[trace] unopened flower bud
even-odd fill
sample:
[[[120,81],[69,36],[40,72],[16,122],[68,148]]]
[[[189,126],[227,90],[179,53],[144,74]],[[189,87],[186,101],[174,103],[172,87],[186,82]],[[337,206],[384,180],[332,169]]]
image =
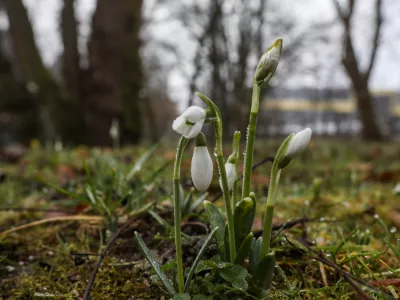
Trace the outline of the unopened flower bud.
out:
[[[213,165],[212,160],[207,148],[206,144],[206,140],[204,134],[200,133],[196,138],[196,146],[194,150],[191,165],[191,172],[192,180],[194,185],[198,190],[202,192],[207,190],[211,183],[213,175]]]
[[[261,57],[258,63],[256,70],[255,81],[258,86],[261,87],[265,86],[272,77],[278,65],[282,51],[282,40],[283,39],[279,38],[267,49]]]
[[[235,165],[232,161],[231,163],[228,159],[228,161],[225,165],[226,174],[227,178],[229,192],[232,189],[233,185],[234,182],[236,178],[236,174]]]
[[[309,143],[310,139],[311,139],[312,131],[310,128],[307,128],[297,133],[290,139],[284,155],[281,160],[279,164],[279,168],[283,168],[289,164],[292,159],[306,148]]]

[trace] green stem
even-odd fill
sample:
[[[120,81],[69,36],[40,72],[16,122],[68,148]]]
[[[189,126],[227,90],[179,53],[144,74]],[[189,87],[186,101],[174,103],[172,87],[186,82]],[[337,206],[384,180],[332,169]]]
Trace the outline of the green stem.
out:
[[[200,97],[206,104],[212,112],[213,117],[215,117],[214,128],[215,135],[216,141],[215,150],[222,188],[223,196],[225,204],[225,209],[227,214],[228,224],[228,229],[230,253],[230,257],[232,264],[234,261],[236,252],[235,243],[235,237],[233,219],[233,213],[229,193],[229,191],[223,155],[223,131],[222,116],[218,108],[213,101],[201,93],[197,92],[196,95]]]
[[[180,170],[184,149],[188,141],[187,139],[182,136],[179,140],[177,150],[174,166],[173,181],[174,210],[174,226],[176,254],[178,280],[179,293],[184,293],[184,277],[183,268],[182,253],[181,230],[181,219],[180,186]]]
[[[267,201],[267,207],[264,219],[262,243],[260,255],[260,259],[264,258],[268,254],[270,246],[271,235],[272,229],[272,224],[275,201],[277,194],[277,190],[278,188],[281,171],[278,166],[279,164],[279,159],[275,159],[272,167],[269,187]]]
[[[231,152],[235,153],[236,157],[235,166],[235,180],[233,185],[232,194],[232,208],[234,209],[238,201],[239,188],[238,179],[238,175],[240,151],[240,143],[241,133],[237,130],[234,135],[233,144],[233,151]]]
[[[266,213],[264,219],[264,224],[262,240],[262,245],[260,259],[261,259],[266,256],[269,252],[271,235],[272,231],[272,225],[274,209],[274,206],[267,205]]]
[[[221,179],[223,195],[224,199],[226,212],[228,221],[229,248],[230,254],[230,259],[233,264],[236,254],[235,238],[234,227],[233,213],[229,195],[229,191],[224,161],[222,153],[217,153],[217,159],[218,167]]]
[[[252,166],[253,162],[254,145],[255,137],[256,133],[257,119],[259,108],[259,103],[261,88],[257,86],[257,84],[253,82],[253,89],[251,110],[250,115],[247,134],[246,149],[245,154],[244,175],[243,180],[242,199],[249,196],[251,183]]]

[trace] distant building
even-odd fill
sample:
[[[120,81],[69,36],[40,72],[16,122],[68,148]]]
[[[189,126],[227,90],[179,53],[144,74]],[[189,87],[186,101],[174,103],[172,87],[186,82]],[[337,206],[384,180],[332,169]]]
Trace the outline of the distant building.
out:
[[[308,126],[312,128],[314,133],[320,135],[358,135],[361,129],[361,125],[358,119],[355,98],[347,89],[317,89],[303,88],[299,89],[275,88],[266,94],[261,105],[261,110],[259,120],[258,134],[268,136],[281,135],[285,135]],[[374,98],[374,105],[376,110],[379,123],[386,134],[391,135],[400,135],[400,94],[395,92],[377,91],[372,93]]]

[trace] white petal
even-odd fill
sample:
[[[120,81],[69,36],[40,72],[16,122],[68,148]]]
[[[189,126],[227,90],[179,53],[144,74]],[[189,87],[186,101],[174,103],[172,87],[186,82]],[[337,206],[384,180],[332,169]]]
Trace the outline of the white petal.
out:
[[[200,147],[195,147],[193,154],[191,166],[191,174],[193,183],[198,190],[202,192],[207,190],[212,181],[213,171],[213,165],[212,160],[208,151],[207,147],[203,146],[198,146]]]
[[[312,131],[310,128],[307,128],[303,130],[295,134],[295,135],[290,141],[285,154],[288,157],[292,158],[305,149],[309,143],[310,139],[311,139]]]
[[[228,186],[229,190],[231,190],[233,186],[233,184],[236,178],[235,165],[232,163],[227,162],[225,165],[226,174],[227,176]]]
[[[184,134],[182,132],[182,134],[185,138],[190,139],[196,137],[201,131],[204,124],[204,119],[201,120],[197,122],[192,126],[187,126],[191,128]]]
[[[172,127],[173,129],[174,130],[179,133],[182,134],[183,128],[186,124],[186,119],[184,117],[180,116],[173,121]]]
[[[397,195],[398,194],[400,193],[400,183],[397,183],[393,190],[393,194]]]
[[[197,123],[198,121],[203,120],[206,118],[206,110],[198,106],[191,106],[184,111],[181,116],[185,118],[188,121],[192,123]]]

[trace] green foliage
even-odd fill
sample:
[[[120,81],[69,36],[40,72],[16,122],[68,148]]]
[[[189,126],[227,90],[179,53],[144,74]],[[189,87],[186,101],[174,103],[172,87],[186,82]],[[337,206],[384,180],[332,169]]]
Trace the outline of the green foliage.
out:
[[[237,250],[241,246],[244,240],[250,232],[255,217],[256,207],[255,200],[249,197],[247,197],[240,201],[236,206],[234,213],[235,238],[236,248]]]
[[[115,231],[117,227],[118,221],[121,215],[134,213],[132,212],[143,209],[146,205],[145,200],[155,187],[154,182],[157,178],[171,162],[168,161],[152,172],[148,172],[144,166],[155,150],[157,146],[153,146],[143,154],[134,165],[129,172],[125,172],[124,168],[120,168],[115,158],[109,155],[96,155],[90,160],[84,163],[84,168],[86,176],[81,183],[81,188],[77,189],[73,185],[68,188],[63,188],[51,183],[48,184],[63,194],[72,198],[78,203],[88,205],[97,213],[105,218],[109,230]],[[147,171],[146,178],[139,178],[139,174]]]
[[[160,266],[154,258],[137,232],[135,232],[135,238],[140,247],[141,251],[143,252],[143,254],[150,264],[164,285],[167,290],[171,295],[175,295],[176,291],[173,285],[173,281],[164,273]]]
[[[222,216],[217,207],[212,204],[212,203],[208,201],[204,201],[204,206],[212,229],[218,228],[217,233],[216,231],[216,236],[219,252],[221,256],[225,256],[225,236],[226,228],[225,223]]]

